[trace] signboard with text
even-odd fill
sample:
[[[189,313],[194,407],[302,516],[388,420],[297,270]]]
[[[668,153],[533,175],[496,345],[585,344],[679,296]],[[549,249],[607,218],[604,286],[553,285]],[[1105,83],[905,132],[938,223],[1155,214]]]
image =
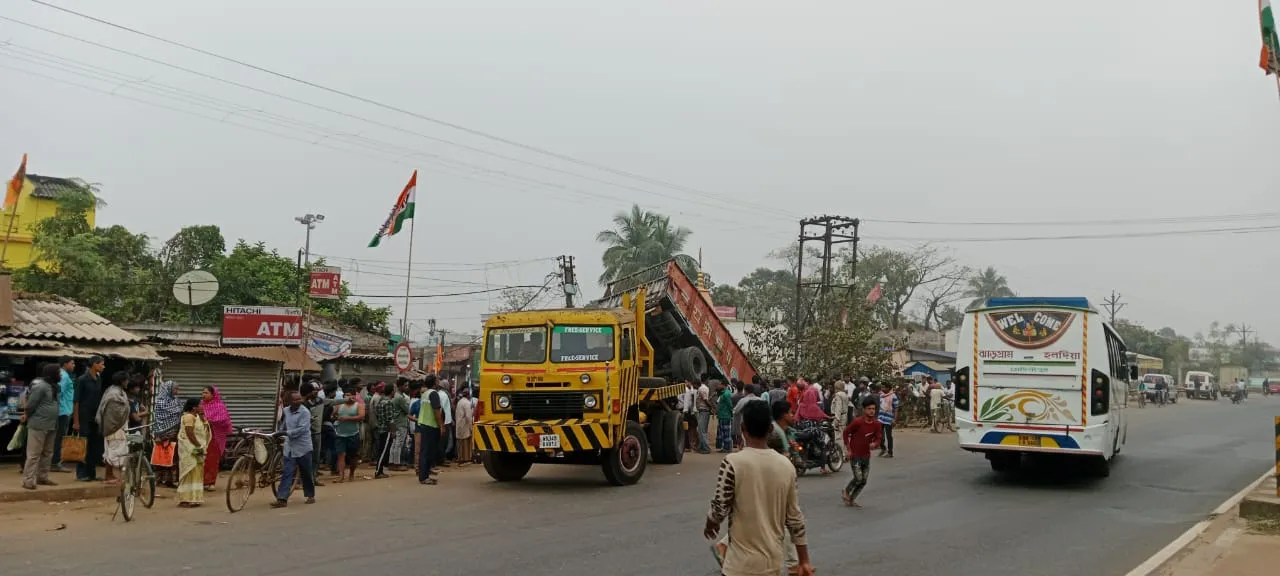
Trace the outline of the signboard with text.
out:
[[[341,272],[339,267],[322,267],[312,267],[310,274],[310,284],[309,293],[310,297],[318,299],[336,299],[340,297],[341,292]]]
[[[293,307],[247,306],[224,306],[222,333],[222,345],[275,345],[296,346],[302,344],[302,309]]]

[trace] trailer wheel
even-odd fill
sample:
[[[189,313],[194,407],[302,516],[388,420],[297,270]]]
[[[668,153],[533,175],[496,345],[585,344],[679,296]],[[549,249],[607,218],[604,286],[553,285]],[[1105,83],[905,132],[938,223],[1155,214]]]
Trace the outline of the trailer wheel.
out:
[[[628,421],[625,426],[625,431],[616,442],[613,448],[604,451],[602,465],[605,476],[609,483],[618,486],[635,484],[643,476],[649,457],[649,448],[643,428],[638,422]]]
[[[502,482],[519,481],[528,473],[534,463],[532,455],[485,451],[482,457],[483,464],[486,471],[495,481]]]
[[[702,375],[706,373],[708,365],[706,358],[701,349],[693,346],[676,350],[672,355],[671,363],[677,377],[695,382],[700,380]]]
[[[650,448],[653,455],[653,461],[658,464],[679,464],[683,461],[685,437],[684,419],[681,413],[669,410],[655,411],[649,425],[651,444]]]

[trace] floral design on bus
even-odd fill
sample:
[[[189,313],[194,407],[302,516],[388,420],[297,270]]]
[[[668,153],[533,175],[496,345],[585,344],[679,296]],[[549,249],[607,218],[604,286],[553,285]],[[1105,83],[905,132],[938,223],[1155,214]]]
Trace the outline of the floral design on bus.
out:
[[[1057,395],[1035,390],[1019,390],[1019,391],[990,398],[983,402],[979,410],[979,421],[1015,422],[1015,412],[1020,415],[1029,423],[1074,421],[1075,417],[1072,413],[1067,402]]]

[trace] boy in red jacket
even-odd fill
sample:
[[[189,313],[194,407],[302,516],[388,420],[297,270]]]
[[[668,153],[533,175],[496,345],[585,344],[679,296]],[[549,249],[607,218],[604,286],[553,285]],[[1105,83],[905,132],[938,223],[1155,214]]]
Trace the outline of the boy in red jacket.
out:
[[[843,432],[843,436],[853,477],[841,494],[846,505],[857,508],[862,507],[856,503],[856,499],[867,483],[872,450],[878,447],[882,440],[883,428],[877,417],[876,399],[868,398],[861,403],[862,414],[849,423]]]

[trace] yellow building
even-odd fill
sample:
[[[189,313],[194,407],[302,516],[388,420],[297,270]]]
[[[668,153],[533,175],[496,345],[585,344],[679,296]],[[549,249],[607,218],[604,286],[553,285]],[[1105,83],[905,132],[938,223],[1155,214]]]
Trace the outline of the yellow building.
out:
[[[12,230],[7,246],[4,250],[4,266],[11,270],[26,267],[32,260],[34,255],[32,247],[33,229],[35,224],[56,214],[58,195],[69,188],[80,188],[78,184],[69,179],[27,174],[16,207],[13,211],[0,214],[0,242],[8,231]],[[91,208],[87,215],[88,224],[91,228],[95,226],[95,210]]]

